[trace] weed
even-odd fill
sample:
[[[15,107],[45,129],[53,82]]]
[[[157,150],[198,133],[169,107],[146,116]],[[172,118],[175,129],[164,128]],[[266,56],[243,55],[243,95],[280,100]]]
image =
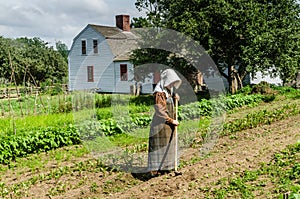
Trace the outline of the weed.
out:
[[[93,182],[91,186],[90,187],[90,191],[94,193],[98,192],[97,191],[97,188],[100,187],[96,184],[98,183]]]
[[[217,198],[226,198],[233,195],[238,195],[239,198],[254,198],[254,192],[258,190],[262,190],[268,182],[266,179],[268,179],[273,185],[275,187],[272,194],[272,197],[278,197],[284,193],[289,192],[293,195],[300,193],[300,186],[296,183],[299,178],[300,165],[297,161],[299,160],[300,154],[300,143],[288,146],[285,150],[283,150],[279,153],[274,154],[273,160],[268,163],[261,163],[260,168],[256,170],[249,171],[249,170],[242,172],[236,177],[229,178],[221,178],[218,182],[214,184],[220,186],[212,191]],[[201,189],[202,192],[208,193],[209,190]],[[266,196],[266,192],[265,194],[264,191],[257,192]]]

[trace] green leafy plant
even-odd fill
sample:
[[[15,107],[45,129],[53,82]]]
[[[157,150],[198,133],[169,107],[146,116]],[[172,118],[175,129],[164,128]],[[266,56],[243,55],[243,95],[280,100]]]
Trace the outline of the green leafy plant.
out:
[[[198,118],[202,116],[206,116],[219,115],[225,112],[234,108],[245,106],[251,106],[256,105],[264,100],[264,96],[259,94],[257,95],[251,95],[235,94],[237,95],[221,96],[216,99],[206,100],[208,99],[203,99],[199,102],[195,102],[190,104],[180,106],[179,109],[179,119],[181,120],[190,119],[194,119]]]
[[[244,130],[249,128],[253,128],[263,124],[270,124],[275,122],[300,113],[300,109],[299,109],[297,104],[289,104],[274,110],[269,111],[265,109],[255,112],[247,114],[246,117],[239,119],[234,120],[223,124],[223,134],[230,134],[239,131]]]
[[[268,178],[273,187],[272,196],[278,198],[283,198],[283,193],[289,193],[290,198],[296,198],[300,194],[299,177],[300,165],[298,161],[300,156],[300,142],[292,145],[287,146],[285,149],[278,153],[273,154],[273,158],[270,162],[261,164],[260,168],[253,170],[246,170],[239,173],[236,177],[224,178],[220,179],[216,184],[218,188],[208,191],[212,191],[215,194],[216,198],[227,198],[227,196],[235,194],[242,198],[254,198],[254,193],[258,194],[257,190],[262,190],[266,183],[264,180]]]
[[[17,157],[22,157],[32,153],[36,153],[46,151],[64,146],[79,144],[81,143],[77,130],[74,126],[70,125],[70,126],[60,128],[58,127],[50,127],[43,129],[28,132],[25,134],[21,134],[17,136],[11,135],[2,135],[0,138],[0,163],[4,163],[6,164],[13,160]]]

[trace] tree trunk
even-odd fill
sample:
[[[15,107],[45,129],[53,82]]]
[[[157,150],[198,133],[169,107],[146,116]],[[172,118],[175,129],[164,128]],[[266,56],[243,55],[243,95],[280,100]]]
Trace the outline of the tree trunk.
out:
[[[232,94],[234,94],[234,88],[235,88],[233,76],[232,74],[232,70],[234,66],[229,66],[228,69],[228,78],[229,88],[229,92]]]
[[[233,94],[237,92],[237,90],[242,88],[243,86],[241,78],[238,72],[234,67],[234,65],[233,65],[229,67],[228,68],[228,76],[229,90],[231,94]]]

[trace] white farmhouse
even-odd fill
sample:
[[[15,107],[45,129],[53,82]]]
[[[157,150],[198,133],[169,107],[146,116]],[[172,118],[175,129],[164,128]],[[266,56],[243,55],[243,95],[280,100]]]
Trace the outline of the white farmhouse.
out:
[[[116,27],[105,26],[88,24],[73,40],[73,43],[70,50],[68,58],[69,64],[69,91],[78,90],[97,90],[98,92],[111,93],[130,93],[130,89],[134,83],[133,81],[133,64],[129,62],[130,52],[137,48],[136,40],[137,40],[136,36],[130,31],[130,19],[129,15],[116,15]]]

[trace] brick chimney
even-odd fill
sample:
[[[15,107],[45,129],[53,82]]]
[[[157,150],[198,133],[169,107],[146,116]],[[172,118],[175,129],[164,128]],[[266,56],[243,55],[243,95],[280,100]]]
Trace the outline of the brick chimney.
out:
[[[130,16],[128,15],[117,15],[116,18],[116,26],[124,31],[130,31]]]

